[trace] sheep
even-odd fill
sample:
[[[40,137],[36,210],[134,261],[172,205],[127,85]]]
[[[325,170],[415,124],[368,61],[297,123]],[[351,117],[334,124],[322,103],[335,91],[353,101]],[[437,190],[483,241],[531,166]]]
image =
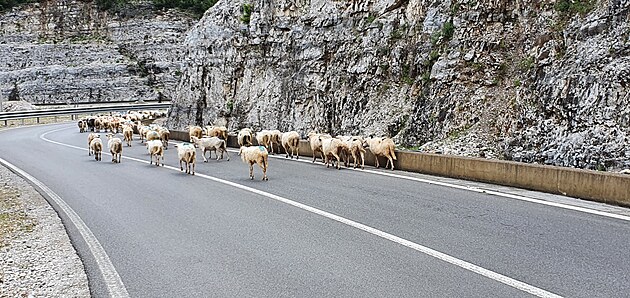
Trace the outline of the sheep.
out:
[[[295,153],[296,159],[299,159],[299,148],[300,134],[295,131],[291,131],[289,132],[283,133],[281,137],[281,142],[286,154],[286,158],[290,157],[289,156],[289,150],[290,152],[291,160],[295,154],[293,154],[295,150]]]
[[[131,125],[123,125],[123,136],[124,140],[127,144],[128,147],[131,147],[131,142],[133,138],[133,129]]]
[[[100,135],[95,133],[89,133],[87,138],[88,146],[88,156],[91,156],[92,152],[91,148],[91,144],[92,140],[96,138],[100,138]]]
[[[90,116],[86,119],[86,123],[89,131],[94,132],[95,132],[95,118]]]
[[[210,152],[210,159],[211,157],[211,152],[215,151],[217,156],[216,160],[222,159],[224,152],[227,156],[227,161],[231,160],[230,159],[225,140],[222,140],[217,137],[208,137],[198,138],[192,135],[191,139],[192,143],[197,145],[200,148],[204,162],[208,162],[205,156],[206,152]],[[221,152],[221,156],[219,158],[219,152]]]
[[[361,137],[355,136],[351,137],[345,141],[346,146],[348,147],[354,161],[354,167],[352,168],[357,168],[358,164],[357,165],[358,157],[362,158],[361,159],[361,169],[364,169],[365,152],[366,152],[364,148],[363,147],[363,140]]]
[[[251,146],[252,144],[252,137],[253,131],[249,128],[244,128],[239,131],[237,138],[237,140],[239,147],[244,146]]]
[[[262,130],[256,134],[255,138],[256,137],[258,144],[259,145],[263,146],[269,150],[268,147],[269,149],[271,138],[271,132],[268,130]]]
[[[239,151],[242,161],[249,164],[249,176],[252,181],[254,179],[253,170],[253,164],[256,163],[259,165],[263,172],[263,181],[269,181],[266,173],[268,166],[268,153],[267,149],[263,146],[251,146],[249,147],[241,146]]]
[[[316,153],[319,151],[322,157],[322,162],[325,159],[323,153],[321,140],[324,139],[328,139],[333,138],[328,134],[322,134],[313,132],[309,132],[308,137],[309,143],[312,151],[313,157],[313,164],[316,160]]]
[[[206,136],[213,137],[217,137],[219,138],[227,141],[228,133],[228,131],[226,127],[222,126],[206,126]]]
[[[180,171],[183,171],[182,162],[186,163],[186,174],[196,175],[195,174],[196,150],[193,144],[187,143],[183,143],[179,145],[174,145],[176,146],[180,164]]]
[[[340,170],[340,165],[341,159],[340,157],[344,150],[348,150],[346,144],[342,141],[336,138],[326,138],[322,139],[320,135],[320,138],[322,146],[322,150],[324,158],[324,162],[328,169],[331,157],[334,157],[337,162],[336,168]]]
[[[376,169],[379,165],[378,157],[381,156],[387,157],[388,161],[385,168],[391,163],[391,169],[394,170],[394,166],[393,161],[397,159],[395,153],[395,144],[391,138],[366,138],[364,141],[364,146],[367,146],[374,155],[375,159]]]
[[[164,145],[164,149],[168,149],[168,144],[170,136],[170,132],[167,128],[161,127],[157,130],[160,135],[160,138]]]
[[[102,158],[102,153],[103,145],[101,140],[99,136],[93,138],[90,143],[90,149],[93,153],[96,161],[100,161]]]
[[[190,142],[194,142],[192,140],[193,135],[194,136],[198,138],[202,138],[202,128],[198,126],[188,126],[189,134],[190,138]]]
[[[162,166],[164,166],[163,158],[163,145],[161,140],[157,139],[153,140],[147,141],[147,149],[150,155],[150,164],[154,163],[153,162],[153,156],[155,156],[156,162],[156,166],[160,166],[160,158],[162,161]]]
[[[106,136],[108,140],[108,147],[112,156],[112,162],[115,163],[120,163],[121,161],[122,149],[123,149],[122,142],[120,138],[114,137],[114,133],[108,133]]]
[[[271,152],[272,154],[281,152],[279,150],[280,146],[284,146],[282,142],[283,133],[281,131],[277,130],[271,130],[270,133],[270,139],[269,144],[271,148]],[[276,147],[276,150],[273,149],[275,143]],[[298,135],[298,141],[299,139],[299,133]],[[285,151],[286,153],[286,149],[285,147]]]
[[[156,140],[161,140],[161,136],[160,135],[157,131],[153,130],[148,130],[146,133],[146,139],[147,141]]]
[[[146,135],[150,130],[151,129],[147,126],[142,125],[139,121],[137,124],[138,135],[139,133],[141,143],[143,143],[146,137]]]
[[[80,133],[82,133],[86,131],[87,123],[85,120],[79,120],[77,124],[78,124],[79,129]]]

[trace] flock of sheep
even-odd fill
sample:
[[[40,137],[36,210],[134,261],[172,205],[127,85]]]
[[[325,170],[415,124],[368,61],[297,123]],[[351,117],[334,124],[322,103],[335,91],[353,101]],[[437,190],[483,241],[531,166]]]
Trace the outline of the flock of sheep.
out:
[[[107,132],[107,146],[112,156],[112,163],[120,163],[123,146],[123,141],[130,147],[134,132],[137,132],[141,143],[146,142],[146,147],[150,157],[150,165],[155,160],[156,166],[164,165],[164,150],[168,149],[170,131],[166,128],[155,124],[147,125],[142,125],[141,120],[157,116],[154,112],[135,112],[129,111],[126,115],[89,117],[78,121],[79,132],[91,131],[88,135],[88,156],[94,155],[97,161],[101,161],[101,154],[104,149],[99,133],[102,129]],[[347,168],[351,157],[355,168],[359,167],[364,168],[366,147],[376,156],[376,167],[379,167],[378,156],[384,156],[387,160],[386,168],[394,169],[395,151],[395,144],[391,138],[363,138],[359,136],[339,136],[333,137],[329,134],[310,132],[307,137],[313,154],[313,163],[319,155],[328,168],[331,164],[339,169],[342,161]],[[258,164],[264,174],[262,180],[267,180],[268,157],[269,153],[280,153],[279,148],[283,147],[287,158],[299,158],[300,135],[297,131],[281,132],[277,130],[263,130],[255,133],[249,128],[243,128],[238,133],[237,138],[240,149],[238,154],[245,163],[249,165],[249,178],[254,180],[253,165]],[[220,126],[188,126],[189,138],[190,143],[176,144],[181,171],[194,175],[198,147],[201,151],[204,162],[209,162],[205,154],[210,151],[210,159],[215,151],[217,161],[226,155],[229,162],[230,158],[227,148],[228,131],[226,127]],[[119,132],[122,133],[123,139],[116,137]],[[253,146],[255,138],[258,146]]]

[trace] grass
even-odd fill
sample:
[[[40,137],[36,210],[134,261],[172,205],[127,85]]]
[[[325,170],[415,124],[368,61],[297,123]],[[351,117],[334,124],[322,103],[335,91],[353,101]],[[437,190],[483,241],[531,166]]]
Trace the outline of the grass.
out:
[[[14,187],[4,186],[0,190],[0,247],[8,246],[13,235],[18,232],[32,232],[36,224],[33,219],[27,216],[24,205],[19,198],[19,192]]]
[[[242,5],[241,10],[242,14],[240,18],[241,22],[242,22],[245,24],[249,24],[250,22],[251,14],[253,7],[253,5],[251,4],[247,4],[247,3]]]

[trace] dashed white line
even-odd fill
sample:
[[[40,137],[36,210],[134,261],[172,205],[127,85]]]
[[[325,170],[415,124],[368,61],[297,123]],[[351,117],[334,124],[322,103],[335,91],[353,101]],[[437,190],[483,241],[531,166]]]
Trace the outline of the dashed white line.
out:
[[[405,246],[422,253],[491,279],[512,287],[539,297],[562,297],[558,295],[545,290],[492,271],[427,247],[402,238],[340,216],[273,194],[243,185],[204,174],[195,173],[197,177],[209,180],[263,196],[327,218],[401,245]],[[43,134],[39,137],[44,141],[71,148],[82,150],[87,150],[87,149],[47,139],[45,136],[50,133],[64,129],[58,129]],[[124,159],[131,160],[147,164],[146,160],[123,156]],[[165,165],[161,168],[177,171],[181,171],[178,168]]]

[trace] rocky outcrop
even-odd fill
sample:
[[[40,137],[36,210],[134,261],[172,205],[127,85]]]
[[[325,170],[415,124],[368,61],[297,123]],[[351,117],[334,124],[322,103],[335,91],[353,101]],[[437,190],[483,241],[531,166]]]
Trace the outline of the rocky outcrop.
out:
[[[180,57],[183,53],[182,42],[184,33],[196,21],[191,16],[174,10],[164,11],[155,11],[148,2],[137,2],[115,13],[99,10],[93,1],[65,0],[45,0],[15,8],[0,15],[0,97],[24,100],[33,103],[61,103],[123,101],[170,99],[178,80],[180,64]]]
[[[502,0],[468,1],[402,0],[353,1],[316,0],[255,2],[221,0],[207,12],[186,36],[184,66],[169,119],[170,126],[181,127],[191,123],[205,124],[219,120],[227,122],[232,130],[241,127],[295,129],[304,134],[310,130],[321,130],[333,133],[393,136],[400,145],[420,150],[595,169],[630,167],[630,98],[628,86],[630,58],[629,0],[593,1],[512,1]]]

